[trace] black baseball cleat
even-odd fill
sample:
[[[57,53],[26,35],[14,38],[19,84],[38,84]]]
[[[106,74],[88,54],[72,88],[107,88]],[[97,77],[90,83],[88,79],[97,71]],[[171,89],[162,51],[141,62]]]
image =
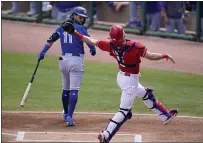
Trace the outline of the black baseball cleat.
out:
[[[109,143],[109,141],[105,139],[104,134],[103,133],[99,133],[98,137],[99,143]]]
[[[171,119],[177,115],[178,113],[178,109],[171,109],[169,110],[170,116],[164,121],[163,122],[164,126],[165,125],[169,123]]]

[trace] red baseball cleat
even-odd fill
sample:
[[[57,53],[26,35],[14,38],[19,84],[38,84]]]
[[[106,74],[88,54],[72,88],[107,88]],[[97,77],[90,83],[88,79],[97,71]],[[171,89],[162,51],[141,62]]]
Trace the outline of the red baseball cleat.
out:
[[[109,143],[109,141],[105,139],[104,134],[103,133],[99,133],[98,137],[99,143]]]
[[[168,124],[172,118],[176,116],[178,113],[178,109],[170,109],[169,114],[170,112],[170,117],[167,117],[169,118],[164,121],[163,122],[164,125]]]

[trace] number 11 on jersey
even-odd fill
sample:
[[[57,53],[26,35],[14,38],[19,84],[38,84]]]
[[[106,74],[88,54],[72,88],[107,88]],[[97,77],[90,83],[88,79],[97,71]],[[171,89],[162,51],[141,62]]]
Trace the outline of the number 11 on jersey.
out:
[[[72,43],[72,35],[67,33],[68,32],[65,32],[63,33],[64,37],[64,43]]]

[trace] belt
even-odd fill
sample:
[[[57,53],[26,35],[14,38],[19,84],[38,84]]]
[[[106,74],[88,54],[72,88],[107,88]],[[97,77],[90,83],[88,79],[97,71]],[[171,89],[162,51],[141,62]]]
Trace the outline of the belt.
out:
[[[129,73],[124,73],[123,75],[128,76],[132,75]]]
[[[67,56],[65,55],[69,56],[73,56],[82,57],[83,54],[77,53],[62,53],[62,56]]]
[[[124,72],[120,72],[121,75],[122,73],[122,75],[130,77],[131,76],[141,76],[141,74],[140,73],[136,74],[128,73]]]
[[[123,72],[121,72],[119,73],[125,76],[131,76],[131,74],[129,73]]]

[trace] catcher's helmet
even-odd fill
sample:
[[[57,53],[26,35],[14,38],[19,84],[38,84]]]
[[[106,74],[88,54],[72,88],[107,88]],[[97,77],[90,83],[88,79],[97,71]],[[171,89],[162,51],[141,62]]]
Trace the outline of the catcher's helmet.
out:
[[[72,14],[76,14],[81,16],[87,18],[87,10],[84,8],[80,6],[78,6],[74,8],[72,12]]]
[[[125,33],[122,27],[118,25],[113,25],[110,30],[110,34],[109,32],[110,36],[111,42],[117,46],[119,46],[125,37]]]

